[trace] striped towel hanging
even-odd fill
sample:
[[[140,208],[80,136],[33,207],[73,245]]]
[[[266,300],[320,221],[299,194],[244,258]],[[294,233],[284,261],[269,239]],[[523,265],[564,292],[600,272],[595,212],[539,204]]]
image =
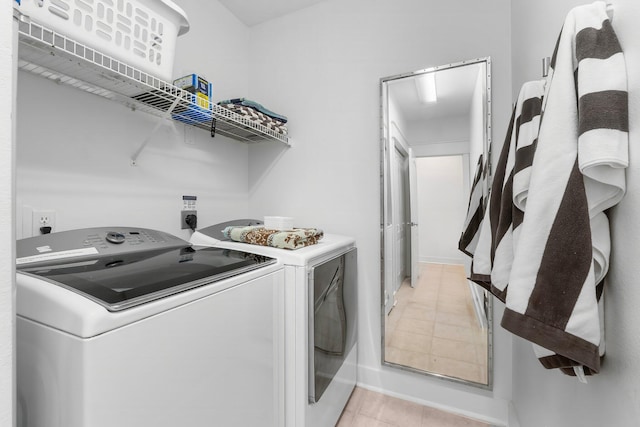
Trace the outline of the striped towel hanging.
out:
[[[522,223],[529,185],[531,166],[536,148],[544,86],[543,81],[532,81],[524,84],[520,91],[505,141],[497,164],[485,221],[479,237],[479,247],[473,260],[471,279],[491,292],[503,302],[505,298],[514,255],[519,227]]]
[[[478,242],[479,233],[485,210],[487,181],[488,177],[487,168],[488,163],[483,161],[483,155],[480,153],[476,167],[474,178],[471,188],[467,214],[464,224],[462,233],[458,243],[458,249],[472,258]]]
[[[538,356],[544,366],[570,374],[590,374],[599,372],[602,344],[600,298],[602,294],[602,280],[608,267],[609,230],[604,210],[618,203],[624,194],[625,188],[624,168],[628,165],[628,114],[625,64],[623,54],[602,1],[575,8],[567,15],[552,60],[542,107],[543,111],[537,146],[531,170],[531,181],[510,279],[502,327],[536,344]]]

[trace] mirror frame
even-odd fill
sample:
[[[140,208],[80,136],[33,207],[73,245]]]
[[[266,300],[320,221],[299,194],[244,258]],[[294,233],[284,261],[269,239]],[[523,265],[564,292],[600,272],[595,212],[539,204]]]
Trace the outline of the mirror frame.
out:
[[[387,188],[389,147],[387,105],[388,107],[388,91],[386,83],[391,81],[474,64],[484,63],[486,68],[485,92],[486,98],[484,104],[485,111],[484,140],[483,153],[487,161],[488,176],[486,193],[488,198],[491,187],[492,175],[491,148],[492,136],[491,87],[491,57],[483,57],[419,70],[407,73],[380,78],[380,253],[381,341],[381,365],[461,384],[488,390],[493,390],[493,298],[485,292],[487,304],[487,319],[488,323],[487,334],[487,384],[472,381],[389,362],[385,360],[385,323],[386,319],[385,300],[385,227],[389,214],[386,210],[391,208],[387,199],[391,197]]]

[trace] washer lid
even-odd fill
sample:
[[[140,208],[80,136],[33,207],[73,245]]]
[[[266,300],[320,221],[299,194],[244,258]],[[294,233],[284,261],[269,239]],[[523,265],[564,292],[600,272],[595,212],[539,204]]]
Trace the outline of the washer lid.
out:
[[[118,311],[201,286],[273,263],[277,260],[268,257],[222,248],[210,248],[195,250],[189,246],[115,254],[80,260],[66,259],[45,265],[32,266],[28,265],[18,266],[18,271],[41,278],[53,284],[67,288],[83,295],[99,303],[111,311]]]

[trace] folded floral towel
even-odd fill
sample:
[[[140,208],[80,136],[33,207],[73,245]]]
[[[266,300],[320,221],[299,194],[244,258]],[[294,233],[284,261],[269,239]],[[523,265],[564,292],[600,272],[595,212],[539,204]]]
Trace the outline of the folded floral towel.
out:
[[[234,241],[252,244],[293,250],[315,244],[323,237],[323,231],[315,228],[298,228],[288,231],[267,229],[262,226],[228,226],[223,231],[224,236]]]

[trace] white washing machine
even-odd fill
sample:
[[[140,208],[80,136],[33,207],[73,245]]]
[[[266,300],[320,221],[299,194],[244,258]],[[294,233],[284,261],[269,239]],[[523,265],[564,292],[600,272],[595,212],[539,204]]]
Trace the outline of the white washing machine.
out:
[[[230,241],[223,236],[222,231],[227,225],[250,225],[261,224],[256,220],[235,220],[201,229],[194,233],[190,241],[195,246],[210,246],[245,251],[277,259],[284,265],[285,281],[286,366],[285,377],[285,426],[290,427],[334,427],[338,420],[356,384],[357,360],[357,258],[355,240],[350,237],[326,234],[317,244],[294,250],[287,250]]]
[[[140,228],[112,227],[61,232],[17,241],[17,357],[18,419],[20,427],[76,427],[281,426],[284,422],[284,268],[278,260],[241,251],[218,248],[195,250],[188,242],[162,232]]]

